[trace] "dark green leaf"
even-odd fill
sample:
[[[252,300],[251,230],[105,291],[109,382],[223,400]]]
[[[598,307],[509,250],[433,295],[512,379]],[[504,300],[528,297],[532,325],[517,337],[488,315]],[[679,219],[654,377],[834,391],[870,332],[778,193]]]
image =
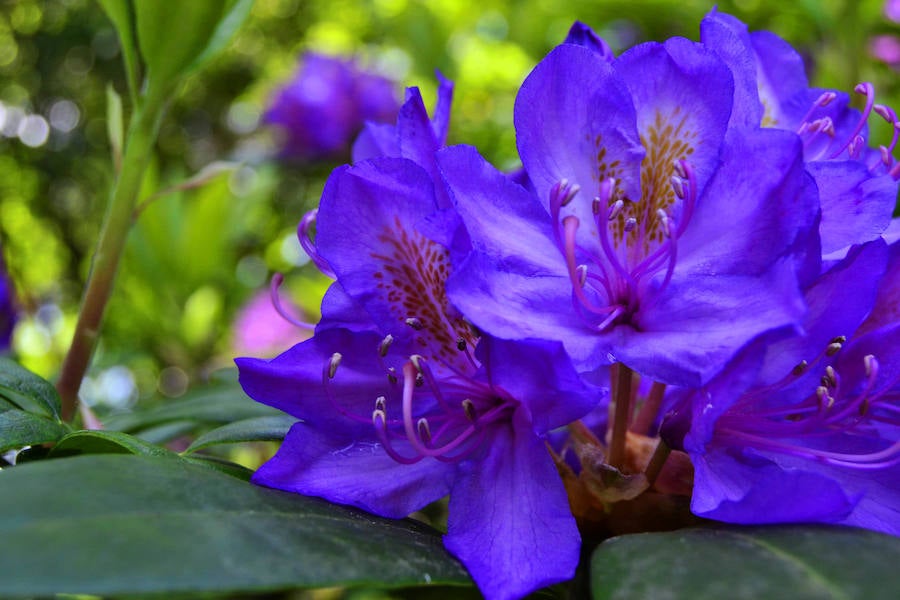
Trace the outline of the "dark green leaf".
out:
[[[0,452],[56,441],[66,434],[68,430],[66,426],[56,421],[27,412],[19,410],[7,410],[0,413]]]
[[[176,456],[174,453],[161,447],[146,442],[124,433],[116,431],[81,430],[73,432],[62,438],[51,450],[50,457],[62,457],[83,454],[132,454],[150,456]]]
[[[4,358],[0,358],[0,395],[27,412],[46,416],[58,421],[60,417],[60,399],[53,385],[11,360]]]
[[[260,417],[238,421],[213,430],[201,436],[191,444],[185,452],[190,453],[212,445],[245,442],[262,441],[274,441],[283,440],[291,426],[297,422],[296,418],[286,415]]]
[[[896,564],[900,551],[900,539],[866,530],[823,526],[770,526],[766,527],[730,527],[687,529],[674,532],[630,535],[613,538],[600,545],[593,555],[591,570],[593,598],[597,600],[623,600],[653,598],[696,600],[783,598],[805,600],[894,598],[900,587],[900,573]]]
[[[260,591],[319,586],[352,585],[408,586],[428,583],[466,585],[470,582],[463,568],[443,549],[439,533],[417,522],[387,520],[315,499],[259,487],[183,460],[122,455],[101,455],[34,462],[0,471],[0,560],[4,573],[14,573],[15,577],[0,577],[0,597],[48,596],[58,592],[117,596],[123,594]]]
[[[254,472],[243,466],[223,459],[218,457],[203,455],[195,455],[193,456],[184,456],[182,459],[192,464],[218,471],[245,481],[249,481]]]
[[[192,392],[183,399],[162,403],[153,408],[133,413],[113,416],[106,419],[104,425],[109,429],[132,432],[176,421],[190,421],[203,424],[223,424],[255,417],[284,415],[280,411],[255,402],[246,396],[240,387],[231,385],[202,389]]]
[[[141,430],[135,433],[135,437],[152,444],[163,444],[181,436],[189,434],[198,428],[198,423],[190,421],[172,421]]]

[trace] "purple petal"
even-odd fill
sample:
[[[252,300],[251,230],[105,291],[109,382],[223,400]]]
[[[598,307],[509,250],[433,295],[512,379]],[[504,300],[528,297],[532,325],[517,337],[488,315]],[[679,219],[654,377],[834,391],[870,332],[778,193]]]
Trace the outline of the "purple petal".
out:
[[[259,485],[326,499],[333,502],[354,506],[381,516],[392,518],[401,518],[448,494],[457,466],[427,458],[413,465],[400,464],[389,457],[372,437],[354,437],[340,432],[298,423],[292,427],[277,454],[260,468],[251,480]]]
[[[628,91],[609,63],[587,48],[564,43],[552,51],[535,68],[522,85],[516,100],[515,121],[518,148],[525,168],[541,201],[548,203],[550,187],[563,179],[580,186],[588,199],[597,194],[599,181],[611,177],[617,178],[630,198],[639,198],[639,168],[644,154],[635,126],[635,113]],[[590,202],[577,203],[587,212],[577,215],[586,224],[591,223]]]
[[[438,143],[438,147],[443,147],[446,143],[448,135],[454,86],[453,82],[442,75],[440,71],[436,71],[435,75],[438,81],[437,97],[432,122],[432,127],[434,136]]]
[[[577,45],[585,47],[593,51],[601,58],[607,62],[611,62],[615,59],[615,55],[607,42],[593,31],[589,26],[579,21],[575,21],[571,27],[563,43]]]
[[[860,333],[869,331],[895,323],[900,323],[900,243],[895,241],[890,247],[888,262],[884,275],[880,281],[875,303],[869,316],[865,322],[860,328]],[[894,223],[900,224],[900,219],[895,219]],[[900,227],[895,228],[900,232]]]
[[[277,408],[318,427],[328,430],[364,433],[372,433],[371,415],[376,397],[392,393],[385,371],[377,359],[377,352],[382,337],[376,334],[334,329],[317,333],[315,337],[299,344],[273,359],[236,358],[235,362],[239,369],[239,381],[245,392],[256,401]],[[334,378],[323,382],[323,370],[335,352],[342,354],[343,359]]]
[[[569,579],[574,575],[580,552],[580,538],[561,479],[542,440],[534,436],[523,411],[517,410],[511,427],[497,430],[488,453],[482,460],[460,464],[460,474],[451,491],[448,532],[444,539],[447,549],[463,562],[487,600],[513,600],[539,588]]]
[[[602,388],[589,387],[579,377],[561,343],[536,340],[508,341],[492,338],[483,338],[477,349],[477,355],[487,371],[492,387],[498,387],[506,391],[529,411],[535,433],[542,434],[580,419],[606,399],[607,391]]]
[[[818,186],[822,213],[820,232],[822,240],[822,254],[828,254],[854,244],[870,241],[880,236],[890,222],[897,196],[897,182],[889,175],[873,177],[865,165],[856,161],[811,162],[807,168]]]
[[[712,50],[682,38],[672,38],[664,44],[648,43],[637,46],[624,53],[613,65],[630,90],[637,116],[637,126],[648,158],[642,169],[643,179],[667,185],[674,159],[684,158],[691,162],[697,174],[698,186],[700,192],[719,163],[719,151],[731,113],[734,95],[733,77],[727,66]],[[641,191],[646,194],[660,193],[650,189]]]
[[[682,280],[672,280],[664,296],[652,307],[642,312],[638,329],[617,327],[623,338],[614,352],[616,358],[636,371],[665,383],[690,387],[702,385],[722,369],[727,362],[745,343],[764,332],[796,324],[803,315],[805,309],[793,269],[788,265],[781,265],[758,277],[720,275],[702,276],[698,275]]]
[[[794,134],[778,130],[767,129],[740,133],[732,131],[723,150],[723,163],[706,192],[701,198],[684,234],[678,241],[678,274],[726,273],[754,275],[761,273],[772,266],[775,261],[793,251],[799,237],[817,237],[818,195],[811,179],[805,172],[800,143]],[[753,157],[752,164],[748,163],[747,157]]]
[[[694,485],[691,506],[693,512],[700,516],[733,523],[754,524],[801,522],[838,522],[845,518],[855,506],[856,498],[848,497],[837,482],[828,477],[801,469],[782,466],[748,450],[743,453],[726,449],[714,449],[702,455],[690,455],[695,468]]]
[[[567,277],[563,258],[553,239],[549,215],[536,198],[491,165],[472,146],[454,146],[441,151],[437,156],[440,169],[453,197],[454,205],[465,225],[473,248],[496,257],[509,265],[518,264],[531,275],[549,274]]]
[[[701,40],[704,45],[714,50],[731,69],[735,83],[734,105],[730,122],[731,126],[757,126],[762,122],[763,106],[759,99],[757,79],[757,65],[749,33],[745,24],[733,16],[719,12],[714,8],[701,22]]]

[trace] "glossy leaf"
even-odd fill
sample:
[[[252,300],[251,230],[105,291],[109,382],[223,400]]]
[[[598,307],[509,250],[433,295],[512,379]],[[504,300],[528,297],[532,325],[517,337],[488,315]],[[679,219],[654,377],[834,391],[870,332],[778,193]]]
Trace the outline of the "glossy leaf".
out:
[[[50,457],[62,457],[83,454],[131,454],[149,456],[177,456],[173,452],[121,432],[113,431],[82,430],[73,432],[62,438],[50,451]]]
[[[147,410],[110,417],[104,423],[107,428],[132,433],[167,423],[178,421],[190,421],[202,424],[224,424],[255,417],[284,415],[280,411],[255,402],[248,398],[238,386],[223,386],[195,390],[182,399],[169,401]]]
[[[628,535],[610,539],[599,546],[593,556],[591,568],[593,598],[597,600],[663,598],[694,600],[780,598],[789,597],[794,600],[869,598],[887,598],[886,590],[900,590],[900,573],[895,565],[900,552],[900,539],[866,530],[838,527],[812,526],[769,526],[765,527],[732,527],[688,529],[671,532]]]
[[[391,521],[315,499],[262,488],[180,459],[103,454],[41,461],[0,470],[0,543],[0,565],[15,577],[0,577],[0,597],[49,596],[57,592],[116,596],[124,594],[230,593],[341,585],[411,586],[428,584],[470,584],[464,569],[443,549],[439,533],[415,521]]]
[[[0,396],[27,412],[45,416],[58,421],[60,417],[60,401],[59,396],[52,384],[11,360],[4,358],[0,358]]]
[[[213,430],[201,436],[191,444],[185,452],[191,453],[210,446],[222,444],[259,441],[277,441],[283,439],[292,425],[296,423],[297,419],[288,415],[259,417],[235,422]]]
[[[68,428],[61,423],[29,412],[14,409],[0,412],[0,452],[57,441],[67,433]]]

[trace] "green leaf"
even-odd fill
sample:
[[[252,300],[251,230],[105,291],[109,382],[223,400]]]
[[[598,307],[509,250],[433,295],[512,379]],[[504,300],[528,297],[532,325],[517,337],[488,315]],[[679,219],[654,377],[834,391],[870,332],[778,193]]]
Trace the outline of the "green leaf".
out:
[[[173,2],[162,0],[146,0],[135,3],[138,40],[142,55],[148,67],[149,93],[164,94],[180,78],[195,70],[224,47],[246,18],[252,6],[252,0],[191,0],[187,2]]]
[[[342,585],[374,585],[392,587],[432,584],[470,585],[464,569],[443,549],[439,533],[415,521],[384,519],[315,499],[259,487],[183,460],[122,455],[82,456],[29,463],[0,472],[0,560],[4,573],[14,573],[15,577],[0,577],[0,598],[46,596],[59,592],[111,596],[127,594],[167,594],[201,592],[231,593]]]
[[[46,443],[54,442],[64,436],[68,430],[66,426],[56,421],[31,413],[15,409],[0,412],[0,452]]]
[[[0,395],[23,410],[32,413],[45,416],[60,421],[60,398],[52,384],[11,360],[4,358],[0,358]]]
[[[192,392],[183,399],[165,402],[149,409],[134,413],[112,416],[103,423],[109,429],[135,433],[148,428],[176,421],[190,421],[200,424],[226,424],[234,421],[263,416],[277,416],[285,414],[273,408],[257,403],[247,397],[239,386],[228,386],[198,389]]]
[[[129,0],[98,0],[118,33],[122,50],[131,101],[135,102],[137,94],[137,80],[138,58],[134,38],[132,13]]]
[[[287,415],[250,418],[232,423],[213,430],[199,437],[184,452],[188,454],[213,445],[245,442],[264,441],[278,441],[284,439],[292,425],[297,424],[297,418]]]
[[[253,471],[243,466],[218,457],[203,455],[195,455],[191,456],[183,456],[182,460],[205,468],[212,469],[244,481],[249,481],[253,473]]]
[[[209,43],[202,53],[192,65],[189,70],[197,69],[225,48],[227,44],[240,28],[248,16],[255,0],[236,0],[223,16],[210,39]]]
[[[50,457],[62,457],[83,454],[131,454],[149,456],[177,456],[176,454],[166,449],[117,431],[83,430],[70,433],[61,439],[50,451]]]
[[[732,600],[789,597],[793,600],[847,600],[859,598],[886,598],[885,590],[900,590],[900,572],[895,564],[900,552],[900,539],[866,530],[840,527],[810,526],[768,526],[764,527],[732,527],[685,529],[672,532],[629,535],[613,538],[600,545],[593,555],[591,567],[592,591],[594,600],[661,598],[696,600],[728,598]]]

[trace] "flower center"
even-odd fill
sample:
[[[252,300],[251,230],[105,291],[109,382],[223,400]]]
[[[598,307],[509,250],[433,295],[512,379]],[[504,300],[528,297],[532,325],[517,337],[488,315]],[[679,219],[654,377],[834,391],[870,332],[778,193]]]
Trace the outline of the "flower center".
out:
[[[861,469],[881,469],[900,463],[900,441],[886,443],[879,429],[886,426],[895,427],[900,425],[899,390],[900,374],[887,381],[879,381],[879,363],[873,354],[863,357],[864,376],[857,382],[847,382],[831,364],[825,366],[816,389],[799,402],[788,406],[772,407],[760,401],[764,398],[777,394],[813,368],[839,352],[846,338],[840,337],[834,339],[819,356],[810,363],[803,361],[780,381],[745,394],[733,408],[719,419],[716,428],[718,433],[757,448],[814,459],[833,465]]]
[[[453,371],[449,365],[441,364],[437,374],[425,358],[414,354],[403,365],[399,379],[395,368],[385,366],[383,360],[392,341],[388,335],[378,348],[378,354],[386,371],[390,387],[387,394],[376,397],[371,417],[354,414],[339,403],[333,385],[343,356],[339,353],[333,354],[323,365],[322,380],[329,402],[338,413],[355,422],[371,424],[381,445],[390,457],[401,464],[414,464],[427,457],[446,462],[458,462],[467,458],[483,446],[488,426],[500,422],[508,422],[517,405],[516,401],[485,383],[475,380],[465,372]]]
[[[628,324],[639,327],[634,317],[642,302],[648,300],[648,292],[661,293],[671,280],[677,259],[677,241],[683,234],[695,208],[697,195],[697,181],[692,167],[684,158],[673,162],[665,188],[654,170],[642,186],[642,200],[637,204],[623,197],[615,179],[609,178],[600,183],[598,196],[593,199],[591,212],[599,241],[587,248],[576,238],[582,220],[573,215],[561,216],[561,209],[571,203],[580,190],[565,180],[558,182],[550,191],[550,209],[556,242],[565,259],[573,291],[573,299],[576,309],[594,329],[602,332],[615,324]],[[676,207],[681,209],[677,223],[673,214]]]

